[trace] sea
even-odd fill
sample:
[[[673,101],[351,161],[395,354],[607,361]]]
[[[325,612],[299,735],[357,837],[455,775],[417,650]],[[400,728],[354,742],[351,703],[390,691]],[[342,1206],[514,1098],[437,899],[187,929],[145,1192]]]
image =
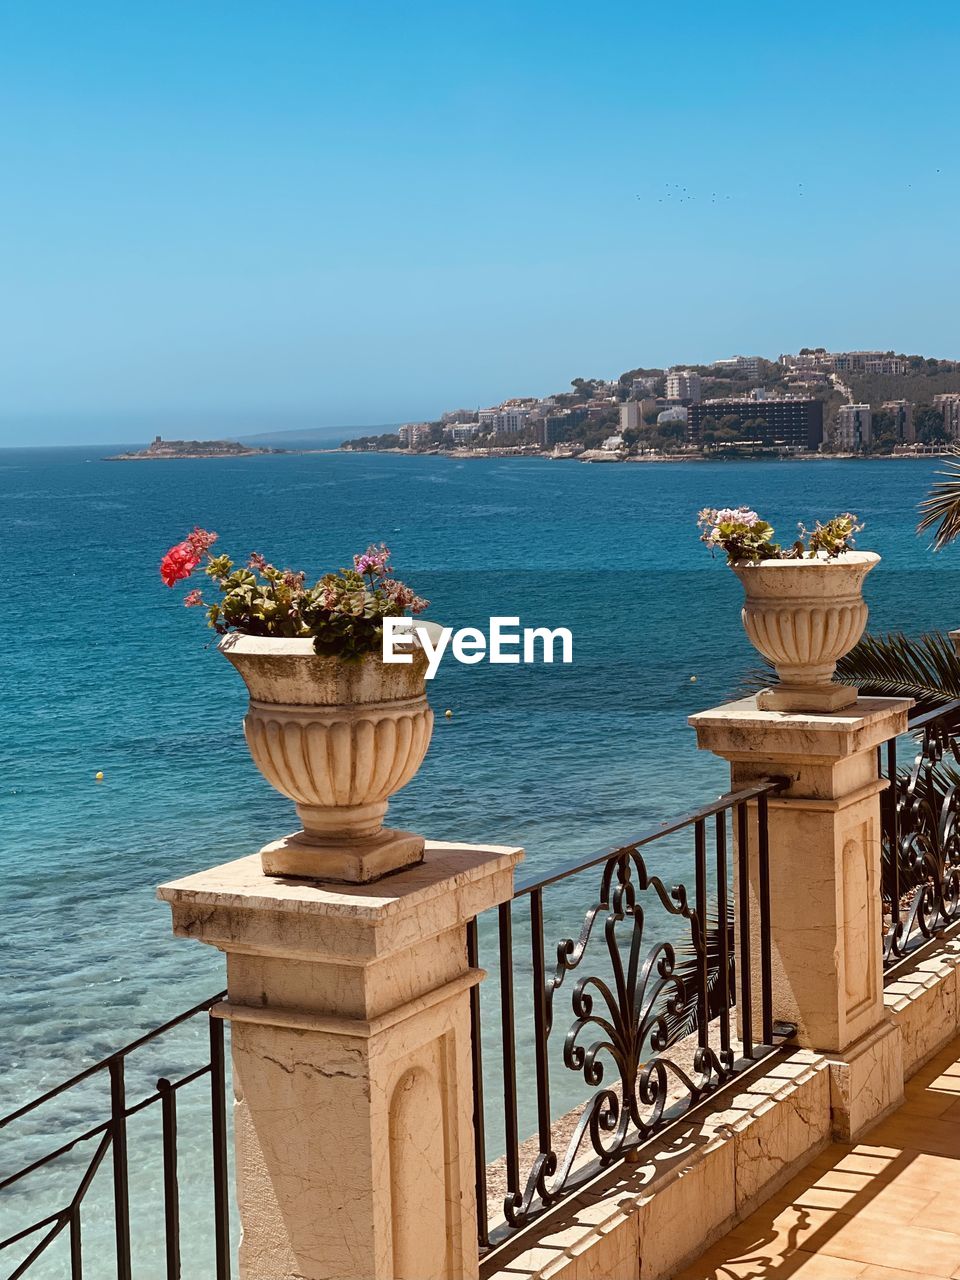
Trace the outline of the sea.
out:
[[[453,627],[488,627],[491,615],[519,618],[521,626],[570,628],[573,663],[463,666],[446,657],[428,691],[438,719],[429,753],[417,777],[391,803],[390,822],[437,839],[523,846],[523,877],[545,874],[716,798],[726,788],[723,762],[697,751],[688,715],[738,696],[759,665],[738,621],[742,588],[698,540],[696,513],[705,506],[750,504],[790,541],[798,525],[852,509],[866,525],[858,544],[883,556],[866,583],[871,630],[919,632],[960,626],[960,548],[935,555],[915,532],[917,506],[939,469],[937,460],[842,460],[584,465],[569,461],[331,453],[159,462],[106,462],[114,448],[0,450],[0,542],[3,602],[0,720],[0,973],[0,1115],[11,1110],[221,988],[224,958],[212,948],[172,938],[168,908],[154,898],[158,883],[253,852],[298,825],[293,808],[253,768],[242,737],[245,686],[216,650],[201,611],[182,608],[183,591],[164,588],[157,571],[161,554],[196,525],[219,532],[219,548],[241,561],[253,551],[317,577],[375,542],[389,545],[396,574],[431,601],[425,617]],[[211,1275],[207,1106],[202,1092],[180,1114],[184,1277]],[[133,1229],[137,1280],[164,1276],[158,1125],[155,1108],[131,1121]],[[6,1173],[81,1130],[100,1106],[91,1086],[70,1095],[51,1119],[32,1118],[13,1136],[0,1135]],[[64,1174],[44,1171],[7,1191],[0,1240],[57,1208],[85,1158],[79,1149]],[[86,1278],[115,1275],[109,1159],[83,1209]],[[558,938],[577,931],[597,886],[563,882],[548,906],[548,959]],[[187,1069],[203,1038],[158,1053],[132,1084],[146,1094],[157,1076]],[[69,1275],[66,1232],[26,1272],[44,1279]],[[666,880],[689,877],[688,851],[669,842],[649,859]],[[38,1242],[36,1234],[0,1255],[0,1274]],[[520,1077],[532,1070],[530,1053],[520,1048]],[[488,1154],[497,1155],[496,1114]],[[490,931],[483,941],[497,963]]]

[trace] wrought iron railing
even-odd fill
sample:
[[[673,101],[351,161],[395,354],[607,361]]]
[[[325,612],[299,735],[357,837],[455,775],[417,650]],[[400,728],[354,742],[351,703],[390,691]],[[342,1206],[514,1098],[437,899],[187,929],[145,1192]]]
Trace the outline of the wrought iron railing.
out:
[[[898,741],[894,738],[879,749],[881,773],[892,783],[882,796],[883,840],[882,892],[885,918],[884,961],[888,973],[907,957],[957,921],[960,911],[960,701],[956,701],[910,720],[908,730],[918,741],[913,765],[905,771],[898,768]]]
[[[181,1280],[180,1174],[178,1170],[178,1099],[183,1089],[209,1076],[209,1098],[203,1123],[208,1124],[212,1183],[204,1166],[199,1182],[209,1203],[205,1236],[213,1235],[213,1266],[202,1274],[221,1280],[231,1279],[226,1092],[223,1021],[207,1012],[226,995],[221,992],[143,1036],[0,1119],[5,1156],[20,1166],[14,1172],[0,1171],[0,1193],[4,1193],[4,1221],[8,1229],[15,1215],[26,1220],[0,1242],[0,1257],[13,1260],[8,1280],[27,1276],[38,1261],[51,1256],[55,1243],[66,1237],[66,1267],[71,1280],[83,1280],[86,1260],[95,1262],[94,1278],[114,1274],[118,1280],[131,1280],[139,1228],[151,1236],[151,1251],[163,1258],[159,1266],[167,1280]],[[196,1068],[156,1079],[155,1088],[128,1102],[132,1060],[148,1046],[196,1018],[208,1021],[208,1036],[194,1037],[207,1047],[206,1061]],[[139,1223],[131,1214],[131,1166],[137,1170],[150,1156],[144,1148],[131,1153],[128,1144],[129,1121],[156,1106],[158,1110],[160,1147],[160,1200]],[[108,1263],[101,1237],[85,1251],[84,1212],[105,1162],[112,1172],[112,1266]],[[197,1043],[164,1049],[164,1057],[175,1059],[187,1053],[196,1054]],[[98,1205],[97,1227],[102,1229],[102,1205]],[[133,1075],[143,1077],[143,1070],[136,1064]]]
[[[620,847],[602,850],[565,869],[518,886],[513,900],[499,907],[495,935],[484,917],[472,922],[468,936],[469,961],[478,966],[493,951],[488,967],[500,976],[472,992],[472,1012],[478,1223],[481,1246],[495,1245],[574,1193],[601,1170],[627,1158],[674,1119],[696,1107],[740,1071],[773,1050],[794,1028],[774,1025],[772,1005],[767,799],[783,785],[772,781],[720,797],[715,803],[666,823]],[[556,964],[546,965],[545,936],[554,925],[547,912],[548,893],[577,882],[579,932],[565,937],[557,925]],[[692,855],[693,895],[676,878],[677,858]],[[495,1107],[484,1108],[484,1084],[491,1093],[490,1056],[499,1060]],[[523,964],[514,926],[526,915],[530,964]],[[532,1062],[518,1078],[518,1033],[526,1035]],[[651,874],[647,860],[660,852],[669,862],[669,877]],[[529,1104],[531,1139],[521,1142],[520,1100]],[[518,998],[517,971],[529,978],[529,992]],[[571,1089],[554,1086],[576,1079],[580,1098],[573,1106]],[[740,911],[734,928],[732,901],[734,876]],[[581,877],[599,875],[598,887],[587,891]],[[490,1127],[502,1119],[502,1131],[489,1143]],[[487,1166],[494,1144],[505,1154]],[[648,918],[647,907],[661,909],[664,919]],[[554,1051],[556,1029],[563,1035],[562,1050]],[[571,997],[565,1018],[561,1002],[568,989]],[[602,930],[603,947],[590,947]],[[585,893],[593,903],[583,915]],[[567,977],[583,971],[569,988]]]

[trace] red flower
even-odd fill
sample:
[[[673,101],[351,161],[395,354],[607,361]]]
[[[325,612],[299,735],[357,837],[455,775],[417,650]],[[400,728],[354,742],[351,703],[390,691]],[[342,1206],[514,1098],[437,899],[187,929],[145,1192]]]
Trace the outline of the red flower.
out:
[[[169,549],[160,562],[160,576],[167,587],[173,587],[176,583],[189,577],[200,561],[189,541],[185,541]]]
[[[169,549],[162,559],[160,566],[160,575],[164,583],[169,587],[173,587],[177,582],[188,578],[218,537],[216,533],[196,527],[185,540]]]

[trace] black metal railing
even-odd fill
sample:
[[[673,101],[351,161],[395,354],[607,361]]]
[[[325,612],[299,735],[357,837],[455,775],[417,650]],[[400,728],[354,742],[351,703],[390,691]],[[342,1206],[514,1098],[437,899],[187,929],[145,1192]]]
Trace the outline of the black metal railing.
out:
[[[213,1235],[213,1269],[203,1272],[220,1280],[231,1279],[227,1121],[223,1022],[208,1012],[227,993],[220,993],[148,1033],[0,1119],[6,1157],[20,1165],[14,1172],[0,1171],[0,1191],[4,1196],[4,1222],[9,1225],[15,1216],[25,1221],[0,1242],[0,1256],[13,1260],[8,1280],[27,1276],[34,1264],[66,1243],[64,1262],[71,1280],[83,1280],[85,1259],[96,1261],[96,1275],[115,1274],[118,1280],[132,1280],[139,1227],[150,1237],[149,1248],[161,1258],[166,1280],[181,1280],[180,1174],[178,1167],[178,1100],[183,1089],[209,1076],[209,1095],[200,1124],[209,1127],[209,1170],[206,1162],[196,1182],[209,1206],[203,1236]],[[141,1223],[131,1213],[131,1169],[140,1170],[151,1157],[145,1141],[132,1154],[129,1139],[130,1121],[156,1107],[159,1112],[161,1204],[152,1205]],[[144,1073],[136,1055],[177,1029],[194,1031],[193,1018],[206,1020],[209,1032],[163,1050],[165,1058],[195,1056],[202,1043],[206,1060],[199,1067],[156,1079],[155,1087],[132,1102],[127,1099],[132,1077],[140,1090]],[[102,1166],[111,1171],[112,1193],[105,1196],[112,1219],[109,1265],[103,1238],[104,1195],[88,1216],[95,1219],[99,1234],[86,1251],[83,1221]],[[195,1104],[191,1109],[190,1122],[198,1121]],[[191,1188],[191,1211],[198,1209]]]
[[[472,922],[468,935],[469,962],[478,967],[487,948],[495,952],[487,966],[500,977],[472,991],[472,1012],[478,1223],[481,1247],[497,1244],[575,1192],[601,1170],[628,1157],[673,1120],[697,1106],[740,1071],[770,1052],[795,1028],[773,1024],[767,800],[784,784],[771,780],[723,797],[621,846],[602,850],[565,869],[518,886],[513,899],[498,908],[495,933],[484,916]],[[546,963],[545,936],[555,928],[548,897],[574,885],[576,896],[564,895],[582,920],[577,936],[558,935],[555,965]],[[653,845],[670,860],[670,882],[650,873],[644,853]],[[673,874],[683,853],[693,858],[694,900]],[[588,891],[593,904],[583,915],[584,876],[599,872],[599,886]],[[503,1122],[494,1140],[504,1155],[488,1166],[490,1126]],[[560,1008],[567,976],[585,970],[572,985],[567,1019]],[[518,1074],[518,1038],[523,1034],[530,1059]],[[514,933],[519,920],[529,940],[529,955]],[[529,978],[529,992],[518,998],[518,975]],[[551,1053],[557,1027],[563,1035],[561,1050]],[[485,1109],[486,1096],[495,1088],[498,1105]],[[734,878],[739,909],[735,928],[733,917]],[[662,911],[663,920],[648,919],[648,907]],[[529,1115],[526,1129],[519,1113],[521,1101]],[[603,948],[590,946],[602,929]],[[490,1059],[500,1059],[495,1077]]]
[[[882,892],[884,911],[884,963],[888,973],[903,960],[958,920],[960,910],[960,700],[909,720],[908,730],[918,742],[912,767],[902,771],[898,765],[898,741],[893,738],[879,749],[880,771],[892,784],[882,795]]]

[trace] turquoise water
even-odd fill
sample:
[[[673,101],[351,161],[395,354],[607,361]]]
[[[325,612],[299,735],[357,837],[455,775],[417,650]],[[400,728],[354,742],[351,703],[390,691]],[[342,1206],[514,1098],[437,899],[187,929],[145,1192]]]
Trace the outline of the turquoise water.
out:
[[[956,552],[935,558],[913,534],[914,509],[936,470],[936,462],[725,463],[601,466],[539,461],[315,455],[149,464],[110,464],[94,449],[0,452],[0,542],[4,563],[3,696],[0,718],[0,865],[4,989],[0,1028],[0,1113],[217,989],[223,962],[215,951],[171,938],[168,910],[152,897],[156,883],[246,853],[297,825],[292,806],[268,787],[249,761],[240,730],[246,694],[238,676],[212,649],[199,612],[184,610],[156,574],[161,552],[195,524],[220,531],[222,547],[243,558],[251,549],[317,574],[374,541],[389,543],[399,575],[432,600],[428,616],[453,626],[485,624],[491,614],[519,614],[524,625],[568,625],[574,632],[574,665],[532,668],[444,663],[430,693],[439,720],[423,770],[391,806],[392,821],[438,838],[523,844],[529,875],[631,835],[724,790],[724,768],[696,751],[685,716],[733,696],[754,659],[739,626],[740,585],[697,541],[694,519],[701,506],[750,503],[789,536],[794,524],[853,508],[868,524],[860,543],[885,557],[866,583],[873,628],[918,630],[960,624]],[[582,900],[567,902],[571,925]]]

